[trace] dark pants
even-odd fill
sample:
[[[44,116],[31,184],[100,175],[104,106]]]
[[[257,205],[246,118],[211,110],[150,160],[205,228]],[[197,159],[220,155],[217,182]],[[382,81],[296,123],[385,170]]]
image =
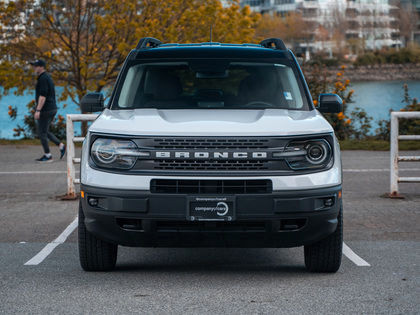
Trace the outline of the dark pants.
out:
[[[58,110],[54,110],[50,111],[42,112],[40,114],[40,118],[37,122],[38,135],[41,141],[44,151],[46,154],[50,153],[48,142],[48,138],[50,140],[57,145],[61,144],[60,143],[60,142],[55,135],[50,132],[49,133],[49,128],[52,121],[57,111]]]

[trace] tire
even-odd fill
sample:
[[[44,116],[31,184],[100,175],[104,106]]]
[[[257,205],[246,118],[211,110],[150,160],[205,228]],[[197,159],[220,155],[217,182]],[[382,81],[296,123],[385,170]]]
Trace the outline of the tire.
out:
[[[78,231],[78,238],[79,256],[81,267],[86,271],[109,271],[114,269],[116,264],[118,245],[109,243],[99,239],[89,232],[87,230],[84,221],[85,217],[83,211],[81,201],[79,204]]]
[[[307,269],[312,272],[327,272],[332,273],[337,272],[341,264],[342,253],[343,237],[343,210],[341,205],[339,213],[337,227],[335,232],[318,242],[304,247],[304,251],[305,265]]]

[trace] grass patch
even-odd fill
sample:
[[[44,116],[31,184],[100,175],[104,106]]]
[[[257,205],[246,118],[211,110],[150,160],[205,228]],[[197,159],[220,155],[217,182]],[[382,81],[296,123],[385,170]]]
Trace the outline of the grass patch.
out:
[[[359,150],[380,151],[390,151],[390,142],[382,140],[341,140],[340,143],[341,150]],[[399,150],[420,150],[420,141],[399,141]]]

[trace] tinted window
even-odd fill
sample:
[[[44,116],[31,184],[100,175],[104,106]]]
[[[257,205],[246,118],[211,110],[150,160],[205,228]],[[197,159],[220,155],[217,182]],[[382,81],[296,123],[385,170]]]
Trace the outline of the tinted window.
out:
[[[121,89],[117,95],[117,107],[130,109],[137,108],[178,109],[191,108],[249,109],[272,108],[279,108],[301,110],[308,110],[308,106],[301,87],[291,66],[283,63],[273,63],[209,60],[197,60],[189,62],[141,63],[131,65],[126,72]]]

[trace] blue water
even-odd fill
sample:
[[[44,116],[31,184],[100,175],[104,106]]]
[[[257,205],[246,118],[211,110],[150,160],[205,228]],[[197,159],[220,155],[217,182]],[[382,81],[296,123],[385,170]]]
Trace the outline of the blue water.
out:
[[[13,136],[14,132],[13,130],[18,124],[24,128],[23,120],[25,115],[28,115],[28,110],[26,106],[29,102],[34,99],[34,93],[30,91],[26,92],[21,96],[17,96],[12,93],[16,90],[11,90],[11,92],[7,95],[0,96],[0,139],[19,139]],[[59,102],[57,105],[58,109],[58,114],[64,116],[67,114],[80,113],[77,105],[69,99],[63,102]],[[15,120],[10,119],[8,112],[8,107],[10,105],[13,107],[17,107],[17,112],[18,114]],[[56,92],[58,96],[64,88],[56,87]],[[80,123],[75,123],[75,130],[80,130]]]
[[[407,82],[410,98],[416,98],[420,102],[420,81],[409,81],[405,82],[401,81],[374,81],[372,82],[360,82],[352,84],[351,86],[355,91],[353,99],[354,103],[351,103],[348,108],[348,115],[356,107],[363,108],[373,119],[371,123],[373,132],[378,126],[377,121],[390,118],[389,110],[399,110],[406,106],[402,102],[404,95],[403,84]]]
[[[376,81],[374,82],[365,82],[353,83],[351,87],[355,90],[354,97],[354,103],[349,105],[349,112],[356,107],[360,107],[366,110],[367,114],[373,117],[372,128],[373,132],[377,126],[376,122],[383,119],[389,119],[389,109],[398,110],[405,106],[402,102],[404,93],[402,87],[405,82],[399,81]],[[12,93],[6,96],[0,97],[0,138],[13,139],[13,129],[18,124],[23,125],[23,120],[24,116],[27,112],[26,106],[34,97],[33,93],[28,92],[21,96],[16,96]],[[63,115],[73,113],[80,113],[77,105],[68,100],[58,104],[58,114]],[[411,97],[415,97],[420,101],[420,81],[408,81],[409,92]],[[16,120],[12,121],[7,114],[9,105],[18,107],[18,115]],[[57,94],[60,93],[61,88],[57,87]],[[68,104],[66,108],[62,108],[64,104]]]

